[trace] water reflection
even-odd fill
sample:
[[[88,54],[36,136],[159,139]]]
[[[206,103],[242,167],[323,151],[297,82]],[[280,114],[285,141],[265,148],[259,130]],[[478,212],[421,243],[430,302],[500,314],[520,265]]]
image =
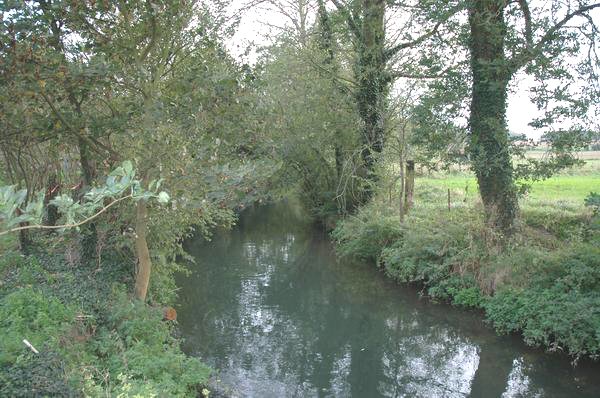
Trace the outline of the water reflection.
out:
[[[179,317],[187,351],[203,358],[221,372],[221,379],[237,388],[242,396],[263,397],[351,396],[356,397],[448,397],[597,396],[600,391],[599,368],[588,364],[573,370],[566,359],[527,349],[515,338],[499,338],[484,326],[480,316],[441,305],[432,305],[419,298],[415,290],[397,286],[381,276],[369,266],[337,263],[325,235],[302,221],[303,217],[287,204],[246,211],[235,231],[218,234],[211,243],[189,242],[187,249],[197,260],[194,275],[180,278],[181,298]]]

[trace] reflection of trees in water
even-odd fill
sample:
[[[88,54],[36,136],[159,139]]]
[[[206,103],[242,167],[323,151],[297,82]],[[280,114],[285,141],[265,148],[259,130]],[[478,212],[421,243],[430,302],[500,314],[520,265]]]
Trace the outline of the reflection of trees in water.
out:
[[[471,382],[479,362],[477,347],[451,329],[435,327],[430,327],[422,329],[418,323],[418,314],[411,314],[416,318],[398,316],[387,320],[386,325],[389,331],[385,345],[385,350],[382,360],[384,367],[385,382],[380,383],[380,390],[383,395],[395,397],[400,396],[429,396],[462,397],[469,394]]]
[[[269,210],[253,210],[242,217],[239,228],[221,237],[217,236],[210,245],[190,246],[190,251],[198,260],[198,274],[180,281],[186,296],[182,298],[180,317],[188,351],[200,349],[238,388],[252,396],[469,396],[533,396],[549,383],[547,374],[558,373],[564,362],[549,370],[539,354],[524,354],[483,327],[479,316],[440,305],[432,306],[409,289],[399,289],[383,277],[374,274],[372,268],[335,263],[329,243],[292,215],[277,208]],[[567,372],[560,382],[568,385],[575,375]]]

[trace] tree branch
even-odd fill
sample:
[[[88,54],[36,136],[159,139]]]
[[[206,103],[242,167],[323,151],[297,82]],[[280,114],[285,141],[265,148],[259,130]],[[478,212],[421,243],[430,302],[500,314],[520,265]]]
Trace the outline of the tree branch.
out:
[[[519,6],[523,14],[525,21],[525,36],[526,40],[527,48],[533,47],[532,24],[531,13],[529,7],[528,0],[518,0]]]
[[[347,23],[350,29],[354,34],[357,39],[361,37],[361,32],[354,18],[344,5],[339,2],[341,1],[335,0],[331,0],[332,2],[341,13],[346,17]]]
[[[514,72],[524,66],[542,52],[542,48],[548,43],[555,39],[556,33],[574,18],[578,16],[586,16],[589,11],[600,7],[600,1],[580,8],[574,11],[569,13],[546,32],[534,46],[532,41],[531,47],[527,46],[525,50],[517,56],[513,57],[509,62],[512,71]],[[518,2],[521,4],[521,0]],[[525,11],[523,11],[525,16]]]
[[[99,216],[105,212],[114,205],[126,199],[132,198],[134,196],[131,194],[128,195],[115,200],[109,204],[93,215],[79,222],[71,224],[55,225],[30,225],[14,228],[4,231],[0,231],[0,236],[10,233],[19,231],[23,230],[38,229],[52,230],[56,229],[73,228],[78,227],[86,223],[91,221]]]
[[[421,79],[423,80],[428,79],[435,79],[443,77],[447,74],[446,73],[453,69],[456,66],[452,66],[446,68],[440,72],[435,74],[415,74],[399,71],[391,71],[390,76],[394,79],[398,78]]]
[[[116,160],[120,158],[120,155],[111,148],[94,139],[87,136],[78,132],[63,116],[54,105],[53,103],[43,89],[40,92],[41,96],[50,107],[53,113],[67,128],[71,133],[85,141],[98,151],[98,147],[102,149],[108,153]]]
[[[433,28],[429,31],[420,36],[413,40],[407,41],[409,42],[400,43],[385,50],[385,56],[387,60],[396,54],[401,50],[414,47],[422,43],[430,38],[436,34],[439,30],[441,26],[453,16],[457,13],[465,8],[465,2],[461,2],[458,6],[452,8],[443,18],[439,20]]]

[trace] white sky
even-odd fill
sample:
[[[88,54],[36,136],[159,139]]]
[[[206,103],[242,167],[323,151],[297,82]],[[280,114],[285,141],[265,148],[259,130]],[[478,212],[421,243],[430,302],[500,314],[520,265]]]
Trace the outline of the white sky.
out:
[[[238,29],[233,37],[227,41],[227,46],[231,53],[244,62],[252,64],[256,61],[257,56],[254,50],[247,56],[242,55],[248,46],[254,47],[268,45],[271,39],[277,35],[278,31],[273,25],[284,26],[289,24],[282,15],[267,6],[258,6],[244,12]],[[527,125],[533,119],[541,115],[534,104],[529,99],[528,89],[536,82],[530,77],[521,74],[514,77],[512,83],[515,91],[509,94],[507,114],[509,131],[518,134],[524,134],[531,138],[536,139],[540,138],[541,133]],[[248,0],[233,0],[233,8],[241,7],[248,3]]]

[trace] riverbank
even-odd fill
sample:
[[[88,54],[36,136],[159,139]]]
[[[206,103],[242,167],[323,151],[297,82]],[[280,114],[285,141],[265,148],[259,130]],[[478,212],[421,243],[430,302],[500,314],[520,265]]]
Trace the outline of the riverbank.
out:
[[[150,306],[131,300],[128,286],[132,286],[131,264],[106,252],[100,264],[96,259],[88,262],[69,257],[68,242],[52,243],[41,238],[35,245],[32,254],[25,256],[4,247],[0,260],[0,396],[201,396],[203,387],[207,383],[211,370],[198,359],[186,356],[180,349],[180,342],[175,336],[175,325],[170,321],[163,321],[162,305],[171,303],[154,303]],[[39,353],[35,353],[23,343],[26,338]]]
[[[564,351],[576,358],[600,356],[600,232],[597,218],[590,207],[584,206],[583,200],[559,201],[536,198],[530,198],[522,202],[519,231],[506,247],[502,245],[498,236],[485,226],[478,203],[467,188],[450,189],[451,204],[448,210],[448,189],[442,184],[423,179],[418,182],[416,204],[401,224],[396,206],[380,197],[358,213],[340,222],[333,234],[339,255],[369,261],[377,265],[391,278],[399,282],[419,284],[424,294],[456,305],[483,310],[487,319],[499,333],[520,332],[526,343],[553,351]]]

